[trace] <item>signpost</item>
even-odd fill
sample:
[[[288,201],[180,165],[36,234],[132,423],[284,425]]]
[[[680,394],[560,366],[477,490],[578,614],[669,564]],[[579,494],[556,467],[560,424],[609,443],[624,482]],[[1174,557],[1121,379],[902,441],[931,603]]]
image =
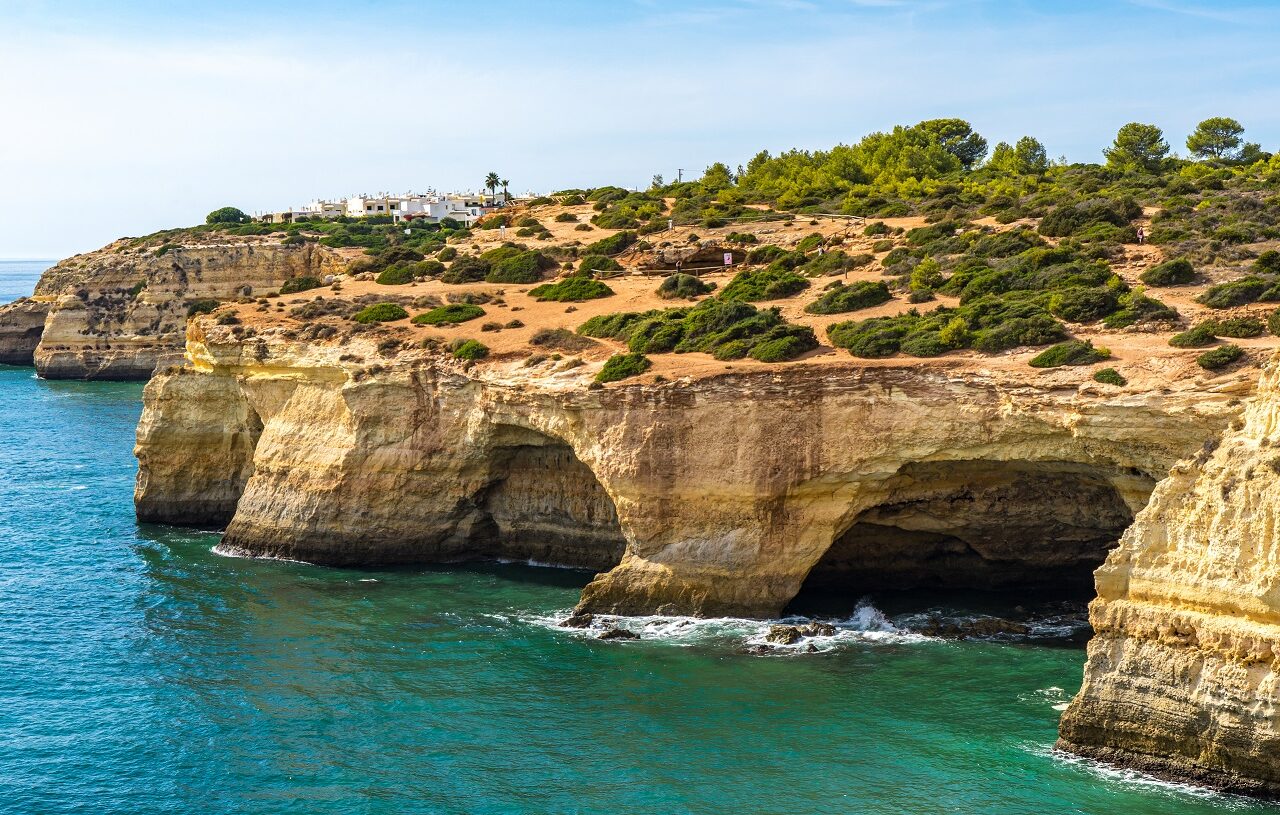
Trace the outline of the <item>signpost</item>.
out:
[[[732,252],[725,252],[723,256],[724,266],[731,266],[733,261],[733,256]]]

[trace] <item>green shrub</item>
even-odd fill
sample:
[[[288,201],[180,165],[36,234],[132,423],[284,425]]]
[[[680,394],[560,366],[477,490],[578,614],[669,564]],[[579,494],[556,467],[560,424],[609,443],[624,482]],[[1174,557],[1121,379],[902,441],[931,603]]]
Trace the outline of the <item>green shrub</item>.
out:
[[[832,314],[849,312],[882,304],[890,300],[892,296],[886,284],[880,281],[862,281],[847,285],[837,282],[829,288],[815,301],[805,307],[805,312],[813,314]]]
[[[1215,321],[1215,332],[1217,336],[1231,338],[1249,338],[1261,336],[1265,330],[1265,326],[1260,320],[1250,317],[1239,317]]]
[[[725,241],[731,244],[742,245],[754,244],[758,242],[757,237],[753,234],[747,233],[732,232],[725,236]]]
[[[456,248],[451,246],[446,246],[439,251],[436,256],[436,259],[441,262],[449,262],[455,259],[458,253]]]
[[[595,378],[596,382],[605,383],[617,381],[642,374],[652,366],[651,361],[644,355],[640,353],[628,353],[615,355],[609,358]]]
[[[482,258],[473,256],[464,256],[456,259],[440,277],[441,281],[448,284],[460,284],[483,281],[490,271],[490,263]]]
[[[658,296],[664,299],[692,299],[710,292],[715,288],[714,284],[709,284],[694,275],[678,273],[669,276],[663,280],[656,292]]]
[[[1233,344],[1227,344],[1204,353],[1197,357],[1196,362],[1202,367],[1208,370],[1216,370],[1227,366],[1243,357],[1244,353],[1243,349]]]
[[[718,298],[709,298],[691,307],[602,315],[590,319],[578,328],[578,333],[590,337],[609,338],[626,341],[630,350],[637,353],[690,352],[709,352],[718,359],[738,359],[751,355],[756,345],[768,343],[758,354],[765,361],[788,359],[817,347],[817,340],[810,328],[786,323],[776,308],[760,309],[746,303]]]
[[[807,253],[817,248],[823,244],[825,240],[824,236],[820,233],[812,233],[799,241],[795,247],[796,251],[803,253]]]
[[[1149,269],[1140,275],[1141,281],[1147,285],[1156,286],[1169,286],[1189,284],[1195,280],[1196,275],[1195,270],[1190,261],[1184,258],[1176,258],[1162,263]]]
[[[554,221],[562,223],[577,222],[578,218],[576,214],[566,212],[562,212],[555,216]]]
[[[1238,280],[1209,287],[1196,301],[1202,304],[1217,309],[1234,307],[1262,300],[1271,301],[1280,299],[1280,289],[1274,281],[1256,276],[1248,276]]]
[[[1113,368],[1104,368],[1097,371],[1093,374],[1093,379],[1098,382],[1118,386],[1124,386],[1128,384],[1128,380]]]
[[[1188,330],[1174,335],[1169,341],[1169,345],[1180,348],[1197,348],[1206,347],[1215,343],[1217,339],[1215,332],[1216,325],[1214,321],[1208,320],[1200,323]]]
[[[885,235],[890,233],[890,229],[886,224],[881,221],[877,221],[869,224],[863,229],[863,235],[868,237],[873,236]]]
[[[1110,357],[1109,351],[1103,348],[1095,348],[1090,341],[1069,340],[1050,347],[1033,358],[1029,363],[1032,367],[1043,368],[1057,367],[1067,365],[1083,365],[1092,364]]]
[[[473,339],[468,339],[464,340],[455,340],[451,347],[452,353],[455,358],[468,361],[474,361],[485,358],[490,354],[489,348],[483,344]]]
[[[595,342],[585,337],[563,328],[548,328],[538,330],[529,340],[530,344],[562,351],[577,352],[596,346]]]
[[[367,307],[353,315],[351,319],[359,323],[366,324],[399,320],[409,316],[405,308],[393,303],[379,303]]]
[[[1267,321],[1267,327],[1269,332],[1273,335],[1280,336],[1280,308],[1270,314]]]
[[[788,250],[775,245],[766,245],[750,249],[746,256],[746,263],[753,265],[770,263],[781,257],[789,254]]]
[[[485,312],[481,307],[467,303],[456,303],[438,307],[416,316],[412,319],[412,323],[420,325],[430,325],[457,324],[483,316]]]
[[[538,252],[517,250],[499,255],[494,255],[508,247],[501,247],[485,253],[480,257],[489,262],[490,268],[484,279],[488,282],[517,284],[538,282],[543,279],[545,271],[556,266],[555,262]]]
[[[375,279],[375,283],[386,285],[401,285],[410,283],[415,279],[413,271],[409,266],[402,264],[397,264],[384,269]]]
[[[241,210],[234,207],[223,207],[209,213],[206,217],[206,224],[246,224],[250,222],[251,218]]]
[[[1053,315],[1070,322],[1083,323],[1096,321],[1116,311],[1119,306],[1117,293],[1105,288],[1072,287],[1055,292],[1048,301],[1048,309]]]
[[[596,254],[583,257],[579,265],[579,271],[584,273],[612,271],[621,271],[623,268],[619,263],[611,258],[601,255]]]
[[[319,288],[324,285],[322,281],[314,277],[308,276],[302,276],[289,279],[280,288],[280,294],[289,294],[301,292]]]
[[[637,241],[637,234],[632,231],[621,231],[611,236],[604,238],[591,244],[584,248],[584,255],[601,255],[610,256],[618,254],[632,245]]]
[[[220,304],[220,300],[204,298],[196,300],[188,304],[187,313],[187,317],[189,318],[199,314],[208,314],[215,310]]]
[[[1275,274],[1280,273],[1280,251],[1274,250],[1266,250],[1260,254],[1253,264],[1253,271],[1257,273],[1266,274]]]
[[[810,284],[807,279],[782,265],[778,260],[766,267],[758,270],[744,270],[738,273],[721,293],[721,298],[753,302],[778,299],[792,296],[808,288]]]
[[[614,294],[613,290],[602,282],[583,276],[574,276],[562,279],[554,283],[546,284],[536,287],[528,292],[531,296],[543,301],[578,302],[610,296]]]
[[[1121,328],[1137,324],[1155,322],[1173,322],[1179,318],[1178,312],[1160,301],[1145,295],[1139,288],[1119,297],[1120,310],[1103,319],[1103,325],[1107,328]]]

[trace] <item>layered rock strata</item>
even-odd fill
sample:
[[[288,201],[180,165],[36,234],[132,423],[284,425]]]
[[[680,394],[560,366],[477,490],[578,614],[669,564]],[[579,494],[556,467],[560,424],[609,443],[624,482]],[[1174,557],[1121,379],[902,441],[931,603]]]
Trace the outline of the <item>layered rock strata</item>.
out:
[[[818,572],[845,578],[852,591],[880,575],[904,585],[940,585],[960,574],[971,584],[1005,585],[1035,571],[1073,580],[1088,572],[1170,466],[1216,436],[1240,410],[1239,387],[1130,394],[1103,388],[1038,389],[991,374],[952,374],[942,366],[905,368],[799,364],[703,378],[587,389],[597,363],[542,377],[513,362],[470,367],[421,348],[380,358],[373,339],[334,344],[296,342],[271,331],[244,340],[203,318],[191,324],[187,366],[158,375],[148,386],[138,440],[137,510],[141,520],[228,525],[222,546],[231,551],[333,564],[417,563],[483,557],[510,557],[606,569],[583,591],[582,611],[765,616],[778,615],[829,551],[835,552]],[[879,562],[849,552],[878,551]]]
[[[1280,797],[1280,534],[1280,367],[1272,361],[1243,417],[1217,445],[1207,445],[1199,455],[1174,467],[1096,575],[1097,595],[1089,610],[1095,636],[1089,646],[1083,686],[1061,721],[1059,746],[1063,749],[1165,776],[1246,793]]]
[[[158,365],[174,364],[182,360],[185,326],[191,306],[202,300],[232,300],[279,289],[286,280],[302,276],[323,277],[346,269],[346,262],[334,251],[313,243],[287,245],[274,238],[206,238],[156,247],[134,248],[127,240],[63,261],[47,271],[36,288],[36,297],[0,307],[0,361],[35,365],[40,376],[52,379],[147,379]]]

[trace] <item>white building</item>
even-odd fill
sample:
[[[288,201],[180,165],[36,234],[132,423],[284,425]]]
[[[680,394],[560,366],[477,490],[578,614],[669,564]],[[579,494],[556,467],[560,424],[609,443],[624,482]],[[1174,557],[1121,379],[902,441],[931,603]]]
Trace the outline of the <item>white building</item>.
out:
[[[279,223],[315,218],[391,216],[394,220],[423,218],[437,223],[445,218],[450,218],[468,226],[506,203],[497,196],[491,196],[484,193],[460,193],[438,194],[433,191],[427,194],[413,194],[393,195],[385,192],[374,195],[363,194],[336,201],[317,199],[297,209],[263,215],[262,220]]]

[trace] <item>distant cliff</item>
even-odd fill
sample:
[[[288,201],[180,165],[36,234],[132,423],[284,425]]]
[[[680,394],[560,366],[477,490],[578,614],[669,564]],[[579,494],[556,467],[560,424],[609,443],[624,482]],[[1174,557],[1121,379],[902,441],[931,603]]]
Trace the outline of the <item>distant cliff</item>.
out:
[[[185,326],[191,306],[202,300],[234,300],[277,290],[288,279],[301,276],[321,277],[344,270],[346,263],[337,252],[310,242],[287,246],[275,237],[233,237],[208,233],[188,238],[177,235],[159,248],[121,240],[94,252],[66,259],[44,273],[33,297],[0,307],[0,361],[9,364],[34,364],[41,376],[52,379],[147,379],[158,364],[181,360]]]

